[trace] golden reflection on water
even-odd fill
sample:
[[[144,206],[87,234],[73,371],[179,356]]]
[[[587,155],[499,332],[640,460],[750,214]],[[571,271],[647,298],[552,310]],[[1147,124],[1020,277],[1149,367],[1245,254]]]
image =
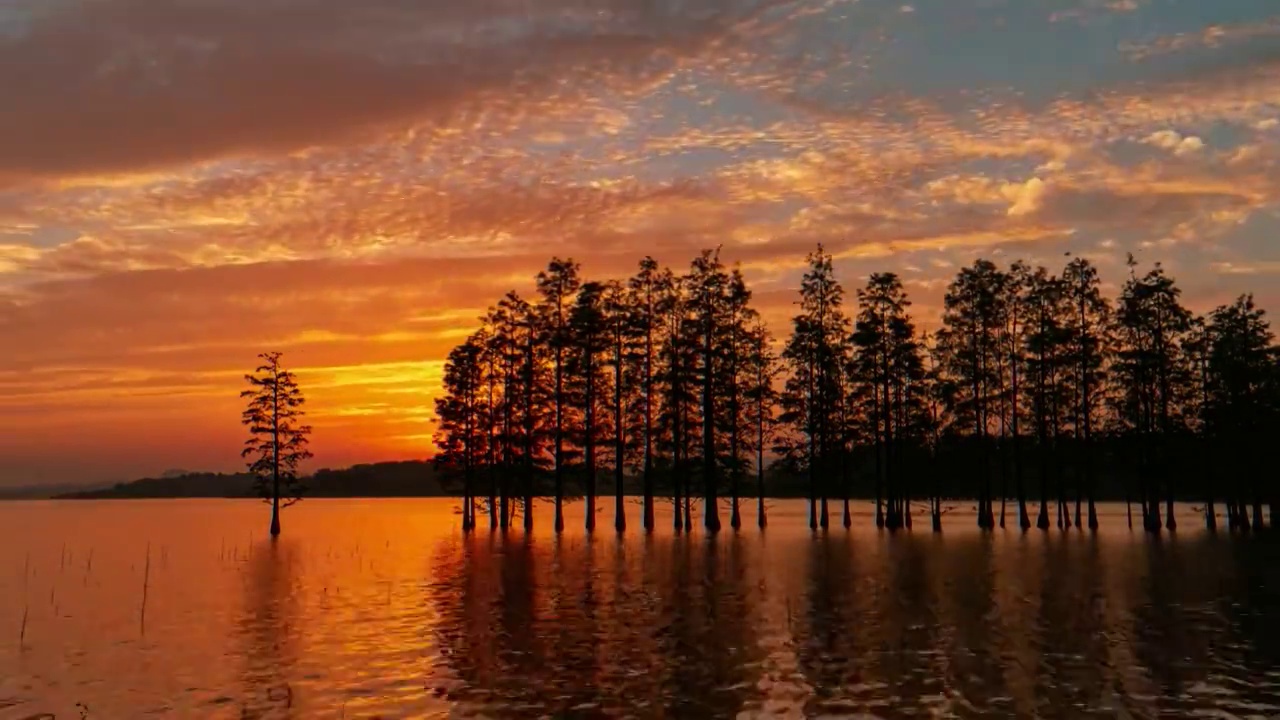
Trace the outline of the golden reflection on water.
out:
[[[1155,539],[1127,531],[1122,507],[1105,508],[1101,533],[977,532],[969,516],[948,516],[946,532],[884,534],[871,527],[869,508],[858,505],[853,529],[812,534],[802,502],[773,502],[768,530],[676,537],[660,516],[656,535],[580,532],[581,506],[571,507],[568,534],[556,538],[541,515],[534,534],[459,533],[451,501],[307,501],[285,515],[285,535],[275,544],[264,539],[262,506],[250,502],[210,501],[0,504],[0,720],[48,712],[75,718],[75,702],[88,704],[91,718],[654,717],[1117,717],[1270,715],[1280,711],[1280,629],[1267,618],[1278,601],[1275,551],[1269,538],[1208,537],[1188,507],[1179,534]]]

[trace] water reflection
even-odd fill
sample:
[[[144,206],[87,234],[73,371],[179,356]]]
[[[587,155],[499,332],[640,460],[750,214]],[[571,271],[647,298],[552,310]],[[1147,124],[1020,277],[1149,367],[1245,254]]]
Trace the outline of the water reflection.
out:
[[[16,532],[0,524],[0,622],[12,630],[0,642],[0,720],[15,720],[44,710],[75,718],[75,701],[94,708],[91,717],[256,718],[586,718],[1017,717],[1280,717],[1280,628],[1271,617],[1280,605],[1280,567],[1274,539],[1208,535],[1185,529],[1156,539],[1124,529],[1122,508],[1104,508],[1100,533],[977,532],[970,517],[949,518],[944,534],[878,532],[863,509],[863,527],[812,534],[803,504],[775,503],[767,532],[671,535],[459,533],[447,500],[299,504],[286,536],[274,544],[247,535],[261,520],[254,503],[112,504],[81,538]],[[144,551],[140,537],[162,550],[151,571],[146,638],[137,631]],[[45,507],[42,527],[71,527],[83,505]],[[95,549],[93,572],[64,572],[59,557],[64,541],[78,559]],[[24,649],[15,646],[25,605],[32,608]],[[29,551],[32,578],[24,596],[22,570]]]
[[[295,714],[294,689],[289,680],[295,676],[301,650],[299,637],[303,608],[299,598],[297,552],[287,540],[260,542],[250,552],[244,577],[245,606],[238,633],[243,650],[240,656],[243,662],[241,677],[243,687],[240,717],[247,719],[272,717],[284,720],[302,716]]]
[[[451,543],[439,559],[441,573],[432,587],[440,662],[432,675],[459,716],[544,717],[905,717],[921,715],[975,717],[1154,717],[1160,714],[1271,712],[1279,698],[1276,632],[1258,619],[1275,598],[1276,571],[1258,541],[1091,536],[888,535],[839,532],[827,536],[727,534],[714,541],[695,537],[505,537],[483,533]]]

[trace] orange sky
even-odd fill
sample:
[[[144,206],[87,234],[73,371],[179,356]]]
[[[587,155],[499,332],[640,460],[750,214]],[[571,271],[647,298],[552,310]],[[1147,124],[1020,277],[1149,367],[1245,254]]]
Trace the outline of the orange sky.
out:
[[[312,0],[267,4],[253,0],[14,0],[0,12],[0,443],[0,484],[125,479],[172,469],[238,469],[240,380],[259,351],[282,349],[310,396],[317,467],[427,455],[442,358],[506,289],[531,290],[531,278],[552,254],[575,257],[596,276],[627,274],[645,252],[683,267],[699,248],[723,245],[726,260],[741,262],[776,333],[784,332],[803,255],[821,240],[836,254],[838,270],[850,290],[874,269],[900,272],[924,317],[934,314],[948,276],[978,256],[1061,265],[1065,251],[1094,258],[1111,286],[1122,279],[1125,252],[1166,263],[1198,310],[1254,289],[1265,307],[1280,307],[1279,175],[1280,139],[1280,19],[1255,0],[1173,3],[1155,0],[996,1],[574,0],[437,2]]]

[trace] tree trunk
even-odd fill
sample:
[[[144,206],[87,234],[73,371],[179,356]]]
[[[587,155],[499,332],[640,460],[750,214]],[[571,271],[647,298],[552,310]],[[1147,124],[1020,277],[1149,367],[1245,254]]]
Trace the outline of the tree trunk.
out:
[[[1049,448],[1046,441],[1042,437],[1039,449],[1040,456],[1040,506],[1036,525],[1039,530],[1049,530],[1050,522],[1047,511],[1049,461]]]
[[[619,534],[626,531],[626,519],[624,503],[625,455],[625,441],[622,405],[622,345],[620,337],[615,339],[615,364],[614,405],[615,465],[614,470],[615,492],[615,529]]]
[[[272,419],[273,441],[272,449],[273,453],[272,508],[272,513],[269,531],[272,538],[279,536],[281,531],[279,515],[280,507],[279,449],[280,445],[279,434],[279,376],[277,373],[273,391],[273,412]]]
[[[703,468],[705,489],[704,528],[710,532],[717,532],[722,528],[718,513],[717,480],[717,471],[715,451],[713,377],[712,318],[709,311],[704,330],[703,365],[704,374],[703,391]]]
[[[757,512],[758,528],[763,529],[767,526],[767,522],[764,498],[765,497],[764,482],[763,450],[764,440],[764,415],[763,400],[758,407],[757,420],[757,499],[758,503]]]
[[[595,371],[593,366],[588,362],[586,369],[587,374],[585,400],[586,407],[585,414],[585,450],[586,476],[585,481],[586,489],[585,528],[588,533],[594,531],[596,526],[596,459],[595,455],[594,378]]]
[[[277,489],[272,501],[272,509],[270,526],[269,531],[271,536],[275,537],[279,535],[281,530],[279,515],[280,505],[278,491],[278,482]]]
[[[494,531],[498,528],[497,473],[496,464],[491,460],[489,471],[489,493],[488,497],[489,503],[490,531]]]
[[[555,416],[554,461],[555,465],[554,472],[554,532],[558,534],[563,532],[565,527],[563,512],[563,364],[562,351],[559,346],[558,338],[555,361]]]
[[[733,530],[739,530],[742,525],[739,506],[740,492],[739,475],[740,477],[738,432],[737,428],[738,420],[737,401],[733,401],[733,427],[731,439],[731,454],[733,465],[731,479],[731,519],[730,524]]]
[[[655,530],[655,519],[652,452],[653,418],[652,412],[654,401],[652,364],[653,360],[652,321],[653,313],[651,296],[650,294],[646,319],[645,391],[644,463],[643,472],[643,525],[647,533]]]

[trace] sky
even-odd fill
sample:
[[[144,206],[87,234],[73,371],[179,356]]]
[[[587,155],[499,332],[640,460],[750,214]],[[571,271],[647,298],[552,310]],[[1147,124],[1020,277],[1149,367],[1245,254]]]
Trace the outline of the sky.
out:
[[[308,395],[316,467],[428,456],[443,359],[505,290],[532,292],[532,277],[554,255],[575,258],[594,277],[625,277],[645,253],[681,268],[701,249],[721,246],[723,260],[741,265],[775,334],[785,334],[806,252],[824,242],[850,292],[875,270],[901,273],[924,325],[934,321],[946,283],[959,267],[980,257],[1061,266],[1068,252],[1095,260],[1111,293],[1125,277],[1125,254],[1166,265],[1198,312],[1253,290],[1264,307],[1280,308],[1280,7],[1270,0],[191,0],[3,0],[0,17],[0,485],[121,480],[176,469],[232,471],[240,467],[239,393],[259,351],[282,350]]]

